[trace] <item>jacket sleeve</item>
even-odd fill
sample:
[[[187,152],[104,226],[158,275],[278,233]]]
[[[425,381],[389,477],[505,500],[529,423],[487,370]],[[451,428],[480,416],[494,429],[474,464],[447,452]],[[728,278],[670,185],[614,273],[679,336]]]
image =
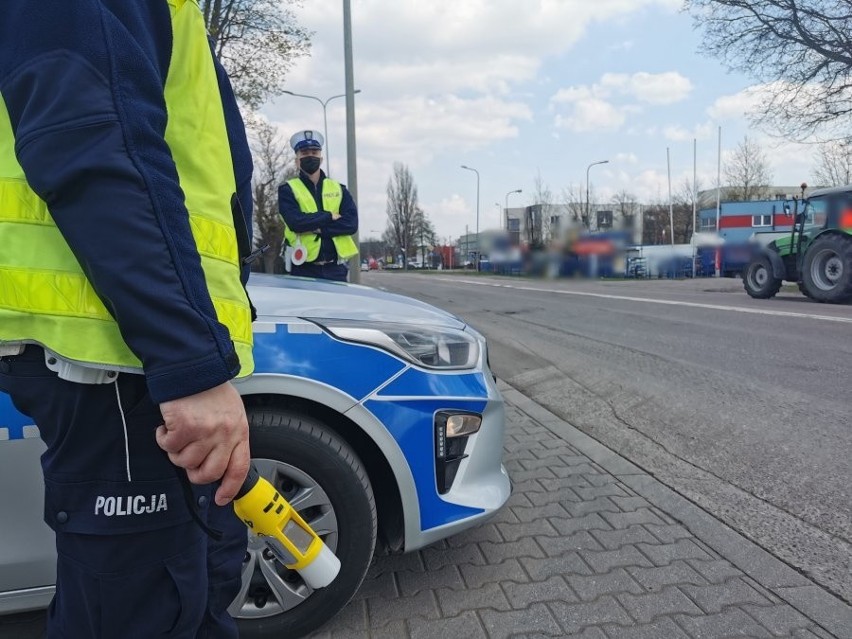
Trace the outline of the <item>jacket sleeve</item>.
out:
[[[166,122],[164,84],[171,51],[170,17],[167,2],[130,2],[110,0],[6,0],[3,8],[6,19],[0,21],[0,91],[8,109],[16,141],[16,155],[32,188],[47,204],[57,226],[97,292],[116,321],[127,344],[142,361],[152,399],[161,402],[207,390],[235,376],[240,365],[227,329],[218,322],[205,280],[174,163],[164,138]]]
[[[278,188],[278,198],[279,212],[289,229],[295,233],[306,233],[320,230],[331,222],[331,214],[323,211],[310,214],[303,213],[298,204],[292,189],[289,184],[285,183]]]
[[[339,212],[340,215],[338,219],[329,221],[322,229],[322,234],[329,236],[351,235],[357,232],[358,228],[358,215],[354,200],[346,187],[342,185],[342,193],[341,204]]]

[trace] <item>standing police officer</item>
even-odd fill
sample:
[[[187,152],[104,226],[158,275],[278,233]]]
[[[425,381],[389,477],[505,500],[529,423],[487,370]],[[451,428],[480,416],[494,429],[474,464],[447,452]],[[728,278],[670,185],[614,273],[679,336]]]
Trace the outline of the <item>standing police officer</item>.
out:
[[[299,176],[288,181],[279,187],[279,211],[285,221],[286,259],[290,266],[289,271],[292,275],[346,281],[348,273],[346,260],[359,252],[352,236],[357,232],[358,224],[357,210],[353,199],[346,187],[327,177],[321,169],[323,137],[318,131],[306,130],[298,132],[292,136],[290,142],[295,154]]]
[[[42,459],[45,482],[45,519],[55,532],[58,555],[56,593],[47,616],[49,638],[237,637],[237,629],[226,608],[238,592],[247,533],[229,504],[242,483],[249,465],[248,427],[243,404],[230,379],[252,372],[251,308],[243,285],[249,248],[251,160],[243,126],[227,77],[213,56],[197,0],[39,0],[5,0],[0,30],[0,387],[38,426],[47,447]],[[225,534],[208,538],[199,523]]]

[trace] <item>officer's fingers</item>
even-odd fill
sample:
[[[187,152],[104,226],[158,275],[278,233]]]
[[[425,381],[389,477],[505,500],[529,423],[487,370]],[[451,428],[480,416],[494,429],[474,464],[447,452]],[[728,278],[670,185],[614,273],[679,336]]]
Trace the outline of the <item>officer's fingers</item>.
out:
[[[215,496],[215,501],[219,506],[223,506],[230,502],[236,495],[246,478],[250,464],[250,456],[248,442],[242,440],[234,449],[231,454],[228,465]]]
[[[178,453],[187,443],[181,433],[178,431],[168,429],[165,425],[160,425],[155,432],[155,437],[158,445],[167,453]]]
[[[191,482],[195,484],[206,484],[214,482],[220,479],[224,473],[228,462],[228,452],[220,446],[218,446],[209,450],[209,451],[199,463],[192,467],[187,469],[187,473]]]
[[[207,442],[200,441],[196,441],[187,445],[179,451],[173,453],[169,453],[170,460],[176,465],[189,471],[194,471],[204,466],[213,449]],[[219,478],[215,477],[207,482],[193,482],[196,483],[208,483]]]

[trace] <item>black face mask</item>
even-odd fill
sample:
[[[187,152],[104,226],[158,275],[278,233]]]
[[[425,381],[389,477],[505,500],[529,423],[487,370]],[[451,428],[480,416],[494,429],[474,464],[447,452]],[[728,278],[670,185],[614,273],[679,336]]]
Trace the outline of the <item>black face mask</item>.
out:
[[[322,161],[321,157],[308,156],[300,158],[299,163],[300,169],[311,176],[314,173],[320,168]]]

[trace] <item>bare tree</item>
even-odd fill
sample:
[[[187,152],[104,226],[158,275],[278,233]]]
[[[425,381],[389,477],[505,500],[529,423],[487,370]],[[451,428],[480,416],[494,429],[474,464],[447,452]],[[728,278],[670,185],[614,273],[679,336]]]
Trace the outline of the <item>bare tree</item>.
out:
[[[839,141],[832,141],[821,144],[816,152],[817,160],[817,165],[813,173],[814,184],[821,186],[833,186],[846,185],[850,183],[850,175],[852,147],[852,138]]]
[[[620,220],[620,224],[624,227],[632,229],[635,223],[635,218],[638,207],[637,197],[624,189],[612,196],[611,201],[615,208],[616,215]]]
[[[644,219],[642,244],[647,245],[656,245],[669,243],[668,237],[669,221],[668,209],[667,205],[657,203],[647,206],[643,212]]]
[[[732,199],[745,201],[765,197],[772,178],[767,159],[759,144],[745,136],[724,166],[724,173],[730,189],[729,195]]]
[[[546,244],[558,230],[554,226],[559,223],[553,221],[553,195],[549,188],[543,181],[539,172],[534,180],[532,197],[534,204],[526,209],[525,231],[528,244],[531,248],[540,248]]]
[[[425,265],[427,248],[436,245],[436,233],[433,224],[424,211],[418,206],[416,210],[413,225],[413,236],[419,250],[422,259]]]
[[[417,227],[417,220],[420,210],[418,202],[418,192],[410,171],[406,165],[396,162],[393,167],[393,176],[388,180],[387,189],[386,213],[388,217],[384,240],[403,252],[404,266],[407,266],[411,249],[416,246],[415,237],[415,231]]]
[[[768,99],[753,116],[756,121],[766,125],[768,131],[803,141],[816,132],[832,137],[846,135],[852,118],[852,13],[849,0],[685,0],[685,9],[692,12],[696,27],[704,30],[703,50],[725,61],[730,69],[741,71],[767,84]]]
[[[298,26],[291,7],[301,6],[301,0],[202,0],[201,7],[214,50],[228,72],[237,97],[252,108],[257,108],[269,97],[281,93],[286,75],[297,58],[308,54],[311,34]]]
[[[572,223],[579,225],[581,224],[588,229],[588,222],[585,215],[585,203],[582,185],[577,186],[570,184],[562,190],[562,201],[565,208]]]
[[[269,248],[262,256],[263,273],[281,272],[283,268],[281,254],[284,236],[284,222],[278,211],[277,189],[280,183],[296,175],[296,171],[289,148],[273,125],[258,118],[247,120],[251,138],[251,144],[254,162],[254,171],[252,183],[254,206],[255,248],[268,244]]]
[[[689,243],[695,230],[694,225],[697,221],[698,213],[700,206],[700,201],[696,200],[696,196],[701,190],[700,181],[694,185],[691,179],[685,178],[677,188],[673,198],[673,214],[675,243]]]

